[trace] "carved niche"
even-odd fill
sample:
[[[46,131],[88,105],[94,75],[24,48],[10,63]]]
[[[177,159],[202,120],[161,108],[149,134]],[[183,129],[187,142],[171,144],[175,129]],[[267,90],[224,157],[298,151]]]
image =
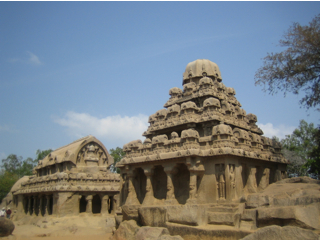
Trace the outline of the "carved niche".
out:
[[[107,157],[103,149],[97,144],[93,142],[91,142],[84,146],[79,152],[77,158],[77,163],[79,163],[81,165],[94,166],[98,166],[102,164],[104,165],[107,161]]]

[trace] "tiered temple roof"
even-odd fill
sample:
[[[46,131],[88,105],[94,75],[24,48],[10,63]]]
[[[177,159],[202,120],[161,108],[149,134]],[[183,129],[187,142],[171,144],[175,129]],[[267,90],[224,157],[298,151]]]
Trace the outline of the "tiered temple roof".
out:
[[[251,113],[247,114],[235,96],[236,92],[233,88],[225,86],[222,82],[221,74],[217,64],[205,59],[200,59],[188,64],[183,75],[183,90],[179,88],[175,87],[169,90],[170,99],[164,104],[165,109],[161,109],[149,117],[149,127],[143,134],[146,138],[143,143],[141,140],[135,140],[123,146],[127,156],[116,165],[121,168],[127,165],[134,165],[138,163],[146,163],[156,161],[166,161],[173,159],[182,158],[188,156],[199,156],[204,157],[208,156],[227,155],[243,156],[248,158],[273,162],[288,163],[281,153],[281,146],[275,141],[262,135],[263,131],[257,126],[257,116]]]

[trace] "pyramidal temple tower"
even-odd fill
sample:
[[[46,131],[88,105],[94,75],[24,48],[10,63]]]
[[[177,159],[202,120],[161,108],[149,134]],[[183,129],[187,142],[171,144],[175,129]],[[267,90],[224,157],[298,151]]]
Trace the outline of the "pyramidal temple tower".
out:
[[[236,217],[247,194],[258,192],[266,188],[269,184],[282,179],[286,177],[287,160],[281,155],[281,146],[276,142],[264,136],[262,130],[256,125],[257,116],[251,113],[247,114],[235,96],[235,89],[224,86],[218,65],[208,60],[200,59],[188,64],[183,75],[183,89],[175,87],[169,90],[170,99],[164,104],[164,108],[149,117],[150,127],[142,134],[147,138],[143,141],[136,140],[124,145],[125,157],[116,165],[121,169],[122,184],[120,200],[124,219],[137,219],[139,215],[145,225],[154,226],[160,226],[167,222],[190,225],[217,224],[224,224],[232,226],[238,226],[240,220]],[[155,218],[149,218],[152,208],[157,210],[159,216]],[[218,215],[215,206],[220,208]],[[225,206],[225,213],[221,210]]]

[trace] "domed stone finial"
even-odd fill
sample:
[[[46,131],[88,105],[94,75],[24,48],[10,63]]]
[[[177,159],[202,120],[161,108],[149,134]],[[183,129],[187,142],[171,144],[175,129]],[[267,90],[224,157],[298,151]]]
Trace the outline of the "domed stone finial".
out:
[[[210,77],[220,82],[222,81],[221,74],[219,68],[217,64],[206,59],[199,59],[197,60],[189,63],[186,68],[185,72],[183,74],[183,85],[188,82],[185,80],[188,80],[192,78],[201,77]]]

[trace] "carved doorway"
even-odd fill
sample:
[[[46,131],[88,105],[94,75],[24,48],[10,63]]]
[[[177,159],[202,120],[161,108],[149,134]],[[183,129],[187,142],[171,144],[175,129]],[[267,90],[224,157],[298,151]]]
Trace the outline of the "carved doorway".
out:
[[[176,168],[176,172],[173,176],[174,193],[176,198],[180,205],[181,204],[185,204],[187,200],[189,197],[189,191],[190,177],[190,173],[186,165],[184,164],[180,164],[175,167]]]
[[[109,209],[108,207],[108,212],[110,215],[113,210],[113,196],[109,196],[108,203]]]
[[[53,195],[50,195],[49,199],[48,208],[48,215],[52,215],[53,213]]]
[[[23,201],[24,205],[23,203],[25,215],[26,214],[28,213],[28,200],[29,202],[28,197],[24,196],[23,199]]]
[[[79,213],[86,212],[86,207],[87,203],[86,198],[83,194],[79,202]]]
[[[135,170],[136,176],[135,174],[134,185],[137,197],[140,203],[142,203],[146,194],[146,177],[142,168],[138,168]]]
[[[154,170],[154,173],[152,179],[153,186],[154,196],[156,199],[166,199],[167,189],[167,176],[165,172],[164,173],[164,168],[161,166],[156,166]]]
[[[92,212],[93,214],[100,213],[101,213],[101,199],[99,195],[97,194],[93,196],[92,203]]]

